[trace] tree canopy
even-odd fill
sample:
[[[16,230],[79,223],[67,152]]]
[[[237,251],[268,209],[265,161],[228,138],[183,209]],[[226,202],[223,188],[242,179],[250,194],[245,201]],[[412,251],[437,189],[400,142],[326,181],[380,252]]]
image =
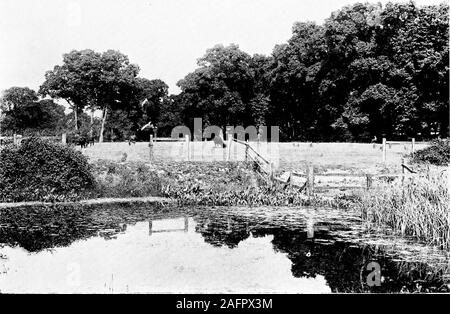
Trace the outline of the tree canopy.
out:
[[[228,46],[218,45],[211,48],[198,60],[197,68],[178,82],[182,93],[169,96],[168,87],[162,80],[138,77],[139,67],[129,61],[127,56],[113,49],[102,53],[91,50],[72,51],[64,55],[62,64],[47,72],[38,94],[29,89],[15,87],[5,91],[1,103],[4,112],[3,125],[19,131],[27,116],[48,121],[61,114],[61,110],[48,102],[38,102],[38,96],[67,100],[73,112],[66,124],[76,129],[86,128],[87,111],[101,110],[102,114],[99,133],[100,137],[125,139],[150,122],[157,127],[161,135],[170,135],[172,128],[181,124],[192,128],[194,118],[202,118],[204,125],[231,126],[279,126],[281,140],[324,141],[367,141],[373,138],[406,139],[410,137],[425,139],[449,136],[449,27],[448,4],[419,6],[409,3],[389,3],[384,7],[380,4],[359,3],[345,7],[333,13],[321,25],[311,22],[298,22],[293,25],[291,38],[285,43],[275,46],[270,56],[250,55],[234,44]],[[98,126],[98,121],[91,117],[90,124]],[[24,117],[23,108],[28,108]],[[52,125],[46,122],[40,125]]]
[[[292,30],[293,34],[286,44],[276,45],[271,56],[250,56],[234,45],[226,47],[220,45],[208,50],[199,63],[199,68],[179,82],[182,92],[178,100],[184,121],[189,122],[188,117],[203,117],[208,123],[220,125],[253,124],[279,125],[282,138],[293,140],[341,140],[367,141],[375,136],[394,138],[448,136],[449,106],[449,86],[448,5],[428,6],[419,7],[411,2],[404,4],[389,4],[384,8],[379,4],[357,4],[345,7],[334,13],[321,26],[311,22],[296,23]]]
[[[11,131],[9,133],[29,133],[54,134],[57,130],[61,130],[65,127],[62,122],[65,116],[64,107],[55,103],[50,99],[39,100],[36,92],[26,87],[13,87],[4,91],[0,100],[0,104],[3,114],[1,130]]]

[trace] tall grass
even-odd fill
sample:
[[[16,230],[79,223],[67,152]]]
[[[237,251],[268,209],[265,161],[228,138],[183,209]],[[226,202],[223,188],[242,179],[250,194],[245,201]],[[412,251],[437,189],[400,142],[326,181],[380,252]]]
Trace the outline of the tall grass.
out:
[[[364,194],[358,205],[362,211],[363,217],[366,221],[381,226],[387,226],[405,236],[411,236],[425,242],[430,245],[435,245],[447,250],[450,250],[450,202],[448,186],[448,174],[444,173],[443,174],[431,176],[430,178],[412,178],[402,184],[401,182],[396,182],[389,184],[383,184],[380,189],[375,189]]]

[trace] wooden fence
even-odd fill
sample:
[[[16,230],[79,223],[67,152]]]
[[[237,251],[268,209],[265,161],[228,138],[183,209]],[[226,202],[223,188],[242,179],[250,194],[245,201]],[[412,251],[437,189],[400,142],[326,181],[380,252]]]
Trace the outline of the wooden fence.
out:
[[[414,137],[410,140],[412,141],[389,141],[385,138],[383,138],[382,141],[382,161],[386,163],[387,148],[391,149],[393,144],[394,145],[399,145],[410,146],[411,150],[410,151],[413,156],[414,154],[416,149],[416,145],[418,144],[425,145],[429,145],[429,142],[416,142]]]
[[[238,144],[244,145],[245,149],[245,161],[253,161],[257,166],[259,171],[260,170],[267,180],[274,180],[274,167],[272,162],[267,158],[263,156],[250,145],[248,141],[245,142],[240,140],[230,138],[227,146],[228,150],[227,154],[228,160],[230,159],[231,145],[234,142]]]
[[[280,178],[273,178],[278,182],[295,186],[300,188],[301,190],[306,189],[307,195],[313,195],[316,189],[315,186],[316,179],[322,179],[328,177],[353,178],[354,179],[363,179],[364,183],[363,185],[350,185],[328,186],[323,188],[328,190],[333,189],[349,190],[350,189],[364,189],[368,190],[372,188],[374,180],[385,179],[390,179],[401,178],[403,184],[405,178],[420,177],[429,176],[429,173],[418,173],[412,169],[403,162],[401,165],[402,173],[378,174],[374,174],[362,173],[358,174],[342,173],[329,173],[315,174],[313,165],[309,165],[306,173],[302,173],[293,171],[289,173],[287,180],[283,180]],[[305,179],[305,183],[299,185],[291,178],[298,177]]]
[[[31,136],[24,136],[17,134],[12,135],[14,136],[6,136],[0,137],[0,146],[10,143],[15,145],[19,145],[22,141],[26,139],[31,138]],[[37,136],[41,139],[55,141],[60,141],[64,144],[67,144],[67,137],[66,133],[64,133],[60,136]]]
[[[298,187],[301,191],[305,190],[308,195],[313,195],[317,188],[315,184],[318,180],[328,177],[363,179],[364,185],[350,185],[328,186],[324,189],[364,189],[368,190],[372,188],[374,180],[401,178],[403,183],[405,178],[424,176],[428,176],[429,174],[418,173],[410,167],[406,165],[403,159],[401,165],[402,172],[397,174],[376,174],[362,173],[358,174],[346,173],[328,173],[316,174],[315,172],[314,165],[310,164],[307,168],[305,173],[294,171],[289,172],[287,179],[283,179],[274,175],[274,168],[272,162],[267,158],[258,153],[249,143],[237,140],[232,140],[235,142],[245,146],[245,160],[255,162],[265,179],[272,182],[276,182],[288,185],[292,185]],[[293,179],[293,177],[298,177],[303,179],[304,183],[298,184]],[[399,144],[404,144],[404,142],[387,142],[387,143],[392,145]],[[413,139],[412,144],[414,149],[414,141]],[[386,145],[386,140],[382,142]]]

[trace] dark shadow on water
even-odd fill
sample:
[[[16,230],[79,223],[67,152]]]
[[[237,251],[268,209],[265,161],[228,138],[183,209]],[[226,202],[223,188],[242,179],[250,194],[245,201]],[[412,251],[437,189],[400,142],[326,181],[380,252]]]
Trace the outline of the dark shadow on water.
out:
[[[116,236],[127,231],[127,226],[138,222],[161,218],[165,219],[186,216],[192,217],[196,223],[195,231],[201,235],[206,243],[219,247],[235,248],[243,241],[251,237],[259,237],[272,236],[273,250],[287,255],[292,264],[291,271],[294,277],[315,277],[322,274],[333,292],[449,292],[448,287],[443,281],[444,271],[420,262],[408,262],[397,259],[372,245],[358,245],[338,239],[330,234],[329,229],[347,231],[350,227],[334,222],[319,221],[311,228],[306,220],[299,219],[297,223],[282,222],[257,216],[233,214],[226,210],[191,209],[187,210],[162,208],[154,205],[139,206],[127,204],[121,205],[67,206],[34,207],[7,209],[0,210],[0,246],[20,247],[32,253],[54,248],[68,246],[75,241],[98,237],[113,241]],[[373,261],[380,266],[381,276],[377,277],[376,268],[368,268]]]

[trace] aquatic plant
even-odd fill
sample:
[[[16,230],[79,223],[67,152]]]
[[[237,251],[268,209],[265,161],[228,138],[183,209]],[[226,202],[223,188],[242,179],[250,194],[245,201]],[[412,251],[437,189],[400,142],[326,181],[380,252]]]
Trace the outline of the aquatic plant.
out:
[[[120,163],[106,160],[99,160],[91,164],[96,181],[96,186],[95,193],[97,197],[133,197],[156,196],[161,195],[161,183],[156,171],[149,166],[141,162],[124,162]]]
[[[170,162],[156,165],[161,172],[162,192],[163,196],[174,198],[182,205],[234,206],[316,206],[348,207],[352,202],[348,197],[336,196],[337,197],[307,196],[301,192],[299,188],[274,182],[270,183],[263,179],[259,174],[254,171],[252,163],[224,162],[215,162],[207,163],[193,162],[189,163],[183,162]]]
[[[374,189],[364,194],[361,199],[357,204],[362,213],[363,218],[368,222],[381,226],[388,226],[402,235],[411,236],[428,244],[438,246],[444,249],[450,249],[450,200],[448,186],[447,187],[448,174],[444,173],[433,175],[428,178],[420,177],[412,178],[402,184],[401,182],[385,183],[381,185],[379,189]]]

